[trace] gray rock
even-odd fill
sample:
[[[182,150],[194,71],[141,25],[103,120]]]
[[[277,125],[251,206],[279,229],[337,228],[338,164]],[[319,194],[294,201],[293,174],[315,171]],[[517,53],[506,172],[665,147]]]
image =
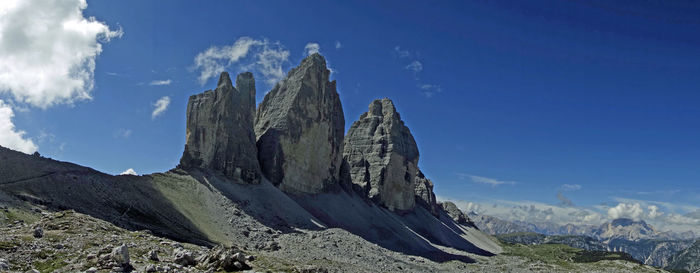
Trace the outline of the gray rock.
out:
[[[41,272],[35,269],[31,269],[24,272],[27,273],[39,273]]]
[[[456,222],[459,224],[472,224],[468,217],[452,202],[448,201],[439,204],[444,211]]]
[[[260,169],[257,155],[257,151],[253,129],[255,101],[255,83],[252,73],[248,72],[237,75],[236,88],[232,84],[227,72],[222,72],[216,89],[207,91],[190,97],[188,102],[187,113],[186,146],[179,164],[183,169],[196,168],[203,168],[221,171],[228,177],[251,183],[258,183],[260,179]]]
[[[246,262],[246,259],[244,254],[240,253],[235,253],[233,256],[234,259],[240,262]]]
[[[146,272],[157,272],[157,267],[153,264],[148,264],[150,265],[146,266],[145,271]]]
[[[33,235],[36,238],[42,238],[44,234],[43,228],[41,226],[37,226],[34,230]]]
[[[184,266],[196,265],[196,262],[192,253],[192,252],[183,248],[178,248],[173,251],[173,262],[176,264]]]
[[[404,124],[396,110],[392,101],[386,98],[381,100],[374,100],[369,107],[369,111],[361,115],[359,120],[352,124],[345,139],[344,152],[344,157],[347,162],[352,183],[358,187],[362,193],[391,210],[405,211],[414,209],[415,203],[415,189],[414,182],[418,169],[419,154],[416,143],[410,131]]]
[[[95,267],[91,267],[84,272],[86,273],[94,273],[98,271],[99,270]]]
[[[9,262],[5,259],[0,258],[0,270],[9,270],[10,268]]]
[[[159,261],[159,259],[158,254],[156,250],[151,250],[148,252],[148,256],[149,260],[154,261]]]
[[[327,68],[325,60],[320,54],[312,54],[304,59],[299,66],[291,70],[285,79],[281,81],[267,94],[257,110],[255,133],[257,137],[258,156],[264,176],[284,191],[290,193],[319,193],[334,185],[338,185],[342,160],[342,149],[344,134],[344,116],[335,81],[329,81],[330,72]]]
[[[123,265],[128,265],[130,264],[130,260],[128,248],[125,244],[121,244],[123,245],[113,248],[113,249],[110,255],[111,260],[120,265],[125,266]]]
[[[418,171],[414,181],[415,189],[415,194],[417,203],[423,206],[429,210],[436,218],[439,214],[438,206],[436,201],[436,197],[433,191],[433,184],[431,180],[426,178],[422,172]]]

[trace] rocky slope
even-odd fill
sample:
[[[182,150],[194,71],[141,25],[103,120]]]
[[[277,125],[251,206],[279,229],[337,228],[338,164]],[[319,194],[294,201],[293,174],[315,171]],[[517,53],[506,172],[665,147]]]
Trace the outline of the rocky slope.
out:
[[[317,53],[307,57],[267,94],[258,107],[255,125],[255,132],[257,139],[258,154],[262,171],[266,178],[287,193],[319,193],[331,187],[339,185],[345,122],[342,106],[336,88],[335,81],[329,82],[329,72],[324,58]]]
[[[700,272],[700,240],[693,243],[690,247],[673,255],[669,260],[668,269],[677,270],[685,270],[689,272]]]

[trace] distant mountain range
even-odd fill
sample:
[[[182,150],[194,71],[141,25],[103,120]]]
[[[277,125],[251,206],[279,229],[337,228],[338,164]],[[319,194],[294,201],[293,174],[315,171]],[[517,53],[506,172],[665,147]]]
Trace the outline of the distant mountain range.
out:
[[[700,262],[688,263],[687,261],[700,259],[700,244],[696,242],[696,235],[692,232],[678,233],[658,230],[644,221],[637,221],[625,218],[616,219],[598,226],[590,225],[557,224],[550,222],[531,223],[522,221],[507,221],[491,216],[473,213],[469,213],[469,217],[482,231],[497,236],[500,240],[511,243],[530,244],[562,244],[588,250],[600,250],[627,253],[644,264],[660,267],[669,267],[673,265],[673,269],[700,269]]]

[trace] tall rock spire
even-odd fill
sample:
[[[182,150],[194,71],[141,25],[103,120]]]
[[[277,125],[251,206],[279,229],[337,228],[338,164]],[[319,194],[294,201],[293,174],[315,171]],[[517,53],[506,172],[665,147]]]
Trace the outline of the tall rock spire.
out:
[[[285,79],[281,81],[267,94],[257,110],[255,126],[259,159],[264,176],[284,191],[292,193],[318,193],[331,186],[339,183],[340,170],[342,159],[342,149],[344,134],[344,118],[343,111],[334,81],[329,81],[330,72],[327,68],[325,60],[320,54],[316,53],[305,58],[299,66],[290,71]]]
[[[344,150],[344,157],[347,162],[352,182],[369,198],[391,210],[406,211],[413,209],[417,199],[419,204],[424,205],[432,214],[437,214],[437,209],[432,182],[421,173],[418,167],[419,152],[415,141],[409,129],[404,124],[392,101],[387,98],[373,101],[369,106],[368,112],[362,114],[359,120],[353,123],[345,139]]]
[[[239,74],[236,80],[237,87],[233,87],[231,80],[227,72],[222,72],[216,89],[191,96],[188,101],[187,114],[186,144],[179,166],[185,169],[194,168],[201,168],[221,171],[228,177],[251,183],[258,183],[260,179],[260,169],[258,161],[253,128],[255,101],[255,83],[252,73],[248,72]]]

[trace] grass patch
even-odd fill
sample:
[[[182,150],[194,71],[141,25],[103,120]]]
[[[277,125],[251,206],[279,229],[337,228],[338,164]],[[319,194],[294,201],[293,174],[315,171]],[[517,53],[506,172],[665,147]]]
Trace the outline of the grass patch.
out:
[[[630,254],[619,252],[592,251],[582,250],[573,257],[573,261],[579,263],[587,263],[596,262],[604,260],[622,260],[631,262],[641,264],[638,260],[634,259]]]
[[[34,268],[42,273],[48,273],[53,272],[64,267],[68,265],[68,263],[64,261],[66,257],[63,255],[57,255],[53,257],[45,260],[39,261],[34,262],[33,264]]]
[[[560,244],[523,245],[521,244],[510,244],[506,243],[504,255],[508,255],[524,257],[533,260],[541,261],[547,264],[553,264],[568,268],[572,268],[574,263],[592,263],[605,260],[621,260],[641,264],[630,255],[626,253],[617,252],[595,251],[584,250]]]
[[[0,250],[8,251],[11,250],[16,246],[18,246],[18,244],[14,242],[10,242],[0,241]]]

